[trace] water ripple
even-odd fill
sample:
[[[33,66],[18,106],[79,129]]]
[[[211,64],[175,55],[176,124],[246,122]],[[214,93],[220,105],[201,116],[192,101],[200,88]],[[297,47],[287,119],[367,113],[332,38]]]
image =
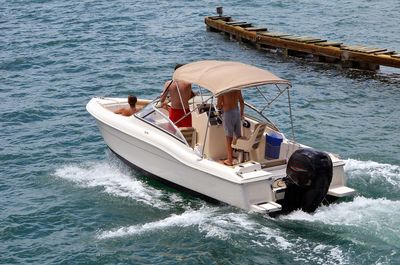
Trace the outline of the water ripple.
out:
[[[399,72],[383,67],[378,73],[369,73],[291,58],[285,58],[278,54],[265,53],[205,30],[204,16],[215,13],[215,1],[86,1],[15,0],[2,2],[0,6],[0,92],[2,99],[0,106],[0,189],[1,193],[0,218],[0,263],[5,264],[217,264],[396,264],[398,259],[398,219],[400,146],[396,139],[400,139]],[[297,141],[339,154],[347,160],[346,173],[350,185],[358,190],[358,197],[321,209],[313,216],[298,212],[281,219],[266,218],[223,206],[210,206],[204,202],[143,179],[139,173],[120,165],[108,152],[94,121],[85,110],[86,104],[92,96],[124,96],[131,94],[150,98],[159,94],[165,81],[170,78],[175,64],[205,59],[235,60],[265,68],[293,82],[292,101]],[[216,3],[224,6],[225,14],[277,31],[341,41],[347,44],[361,44],[400,51],[399,1],[326,1],[322,4],[316,0],[274,1],[235,1]],[[285,132],[289,131],[286,102],[278,102],[269,113]],[[101,234],[109,238],[98,239]]]

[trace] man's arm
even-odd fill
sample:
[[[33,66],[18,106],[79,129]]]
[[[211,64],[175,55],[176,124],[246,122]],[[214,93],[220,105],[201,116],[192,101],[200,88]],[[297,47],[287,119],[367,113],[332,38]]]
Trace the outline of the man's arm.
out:
[[[218,96],[217,101],[217,106],[216,104],[217,109],[221,110],[223,107],[223,95],[219,95],[221,96]]]
[[[239,97],[240,113],[241,119],[243,119],[244,111],[244,101],[241,91],[239,91]]]
[[[190,90],[190,98],[188,99],[190,99],[196,96],[196,93],[193,91],[192,86],[193,85],[189,84]]]
[[[118,109],[114,111],[115,114],[119,114],[125,116],[131,116],[130,109],[122,108]]]
[[[172,79],[171,81],[167,81],[165,82],[163,92],[162,92],[160,100],[161,104],[163,104],[165,100],[168,95],[168,89],[171,83],[172,83]]]

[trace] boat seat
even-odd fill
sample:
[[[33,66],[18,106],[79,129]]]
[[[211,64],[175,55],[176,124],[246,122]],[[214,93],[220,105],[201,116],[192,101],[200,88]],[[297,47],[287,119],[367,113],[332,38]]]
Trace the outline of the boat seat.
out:
[[[255,125],[254,130],[250,136],[246,138],[247,137],[242,137],[237,139],[235,143],[232,144],[232,148],[237,150],[237,151],[241,153],[239,158],[243,158],[245,153],[249,153],[253,150],[257,149],[262,139],[263,135],[264,132],[266,128],[266,124],[264,123],[259,123]],[[238,161],[241,162],[243,161]]]
[[[179,128],[182,134],[185,138],[189,146],[193,148],[195,146],[196,142],[196,129],[193,127],[181,127]]]

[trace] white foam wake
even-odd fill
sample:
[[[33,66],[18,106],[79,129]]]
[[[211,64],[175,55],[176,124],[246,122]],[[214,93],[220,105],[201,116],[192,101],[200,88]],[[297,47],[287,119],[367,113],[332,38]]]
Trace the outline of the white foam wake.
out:
[[[330,225],[336,225],[352,227],[356,227],[365,230],[374,231],[382,235],[386,235],[395,233],[396,237],[400,240],[400,201],[394,201],[381,198],[376,199],[361,197],[356,197],[353,201],[340,203],[321,207],[313,214],[309,214],[301,211],[297,211],[285,216],[280,217],[281,219],[292,220],[298,220],[310,222],[318,222]]]
[[[98,236],[99,239],[106,239],[130,236],[137,236],[146,233],[153,233],[160,230],[164,230],[172,228],[189,227],[196,229],[206,237],[212,237],[224,240],[228,240],[237,235],[241,238],[241,234],[251,238],[251,242],[256,245],[270,246],[273,241],[273,246],[277,246],[281,249],[287,249],[293,245],[283,236],[279,230],[275,230],[268,227],[253,220],[251,215],[244,213],[220,213],[221,208],[203,207],[198,210],[188,210],[180,214],[174,214],[166,218],[152,222],[113,229],[108,231],[102,231]]]
[[[282,219],[313,221],[319,221],[328,224],[334,225],[338,224],[343,225],[352,225],[365,224],[365,220],[361,220],[362,223],[359,222],[363,216],[367,217],[368,215],[381,214],[383,209],[387,212],[392,213],[400,210],[400,201],[393,201],[382,198],[377,199],[361,197],[355,197],[353,201],[350,202],[334,203],[328,206],[323,206],[317,209],[315,213],[309,214],[302,211],[298,211],[279,217]]]
[[[133,237],[145,234],[156,233],[160,231],[164,233],[180,231],[181,227],[190,227],[201,233],[206,237],[216,238],[221,240],[230,241],[234,244],[249,244],[255,247],[260,247],[270,249],[270,252],[280,251],[284,250],[292,255],[296,261],[306,263],[304,262],[313,261],[322,264],[346,264],[348,259],[343,252],[338,246],[323,245],[318,242],[312,242],[305,238],[291,235],[288,231],[283,231],[276,227],[270,227],[271,224],[268,219],[253,219],[254,216],[246,213],[221,213],[221,208],[216,208],[204,207],[198,210],[188,210],[180,214],[173,214],[163,219],[151,222],[113,229],[108,231],[103,231],[98,234],[97,238],[101,240],[110,239],[114,239],[128,236]]]
[[[67,165],[56,170],[54,176],[71,181],[82,187],[86,187],[90,188],[97,187],[102,187],[106,193],[119,197],[127,197],[140,202],[162,209],[169,208],[169,204],[161,199],[164,195],[161,191],[153,188],[138,180],[126,173],[122,172],[121,168],[107,162],[101,163],[89,163],[73,165]],[[175,195],[170,198],[174,201],[180,200]]]
[[[351,159],[347,159],[345,167],[345,171],[350,178],[357,178],[370,179],[370,183],[371,182],[382,180],[389,183],[393,186],[400,188],[400,166],[396,165],[378,163],[373,161],[360,161]]]
[[[189,210],[179,215],[174,214],[164,219],[160,220],[139,225],[134,225],[126,227],[123,227],[109,231],[105,231],[101,233],[98,237],[100,239],[104,239],[121,237],[139,235],[148,232],[154,232],[159,230],[163,230],[172,227],[185,227],[194,225],[198,225],[210,216],[211,212],[209,209],[205,210],[204,209],[196,211],[194,210]]]

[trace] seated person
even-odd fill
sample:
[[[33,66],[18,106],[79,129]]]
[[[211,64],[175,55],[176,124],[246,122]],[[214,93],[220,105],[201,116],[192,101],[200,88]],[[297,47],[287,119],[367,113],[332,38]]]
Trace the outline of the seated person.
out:
[[[128,108],[121,108],[114,111],[114,113],[123,115],[124,116],[130,116],[137,112],[136,105],[137,101],[137,97],[132,95],[129,95],[128,98],[128,103],[130,107]]]
[[[176,122],[180,120],[176,125],[178,127],[192,127],[192,121],[191,114],[187,115],[186,117],[182,119],[186,114],[190,113],[189,103],[189,99],[194,95],[192,89],[191,84],[181,81],[174,81],[170,80],[165,83],[163,93],[162,93],[160,102],[164,105],[164,102],[169,94],[170,98],[171,106],[169,109],[169,117],[172,122]],[[175,70],[183,65],[178,64],[175,68]]]

